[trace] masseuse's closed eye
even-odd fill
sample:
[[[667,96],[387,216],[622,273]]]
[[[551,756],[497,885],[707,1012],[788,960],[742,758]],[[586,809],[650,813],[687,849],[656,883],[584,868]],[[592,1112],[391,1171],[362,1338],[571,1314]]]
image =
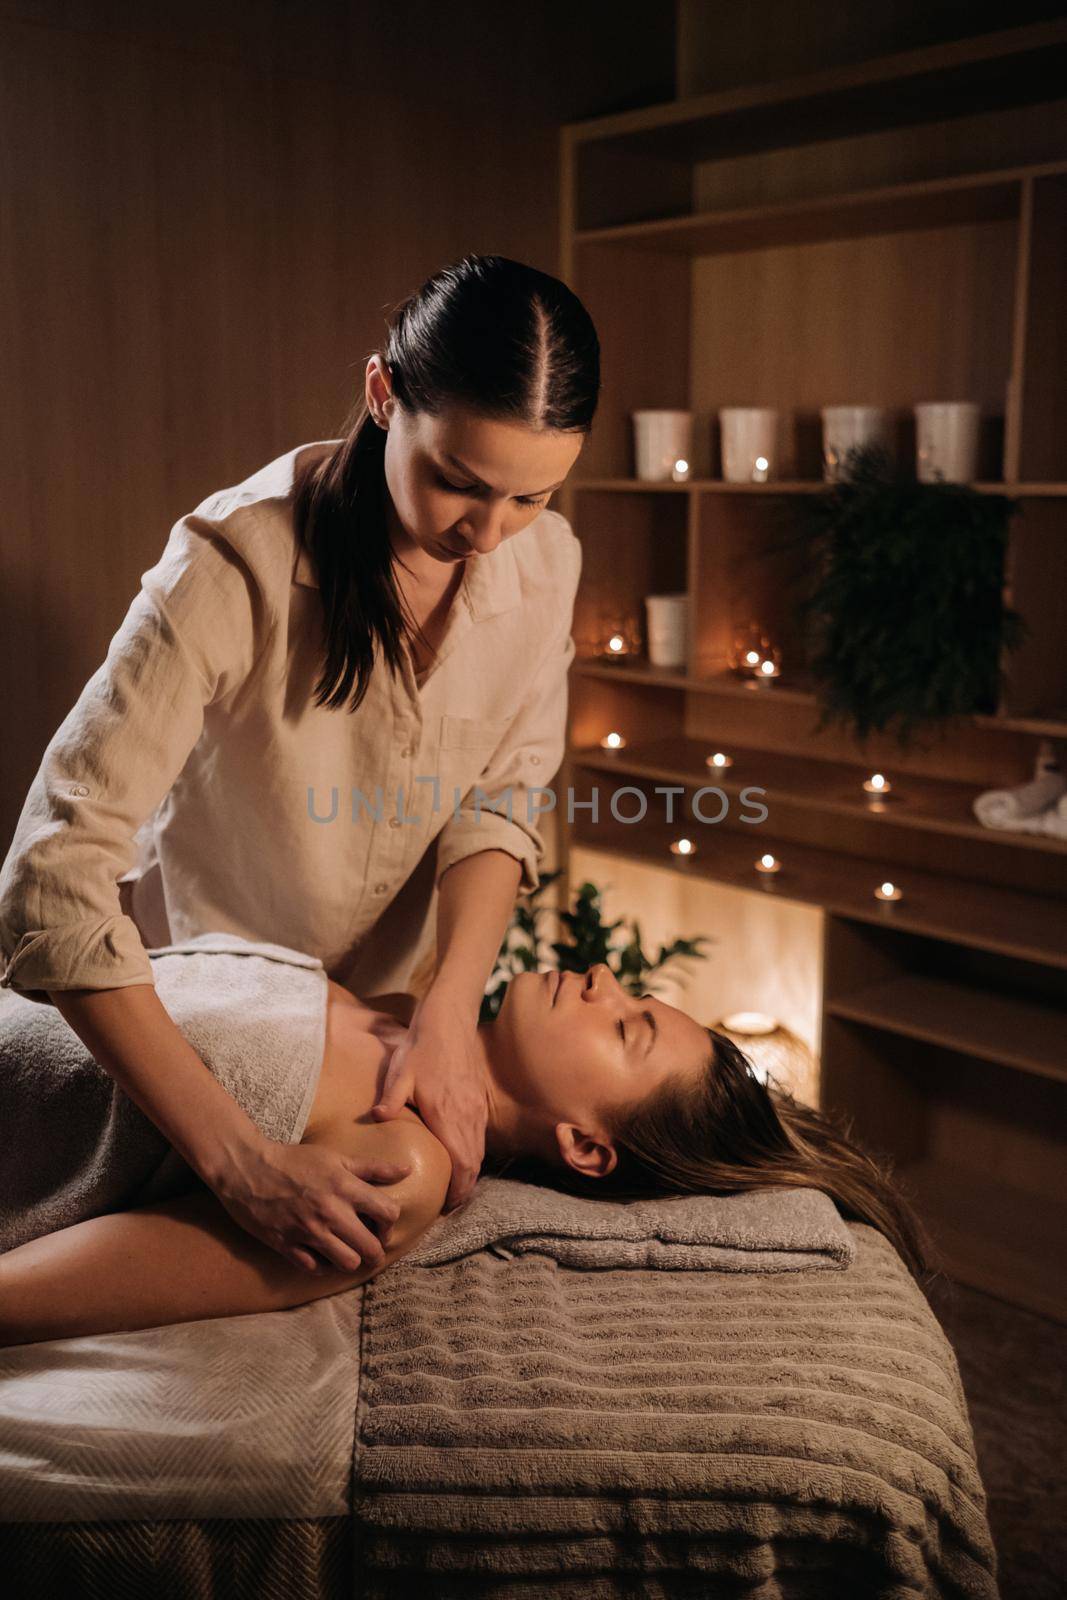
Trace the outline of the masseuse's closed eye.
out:
[[[437,478],[438,485],[445,490],[457,493],[479,495],[485,492],[477,485],[466,485],[456,484],[439,474]],[[548,502],[551,494],[538,497],[532,497],[518,496],[514,497],[520,504],[531,507],[544,507]]]

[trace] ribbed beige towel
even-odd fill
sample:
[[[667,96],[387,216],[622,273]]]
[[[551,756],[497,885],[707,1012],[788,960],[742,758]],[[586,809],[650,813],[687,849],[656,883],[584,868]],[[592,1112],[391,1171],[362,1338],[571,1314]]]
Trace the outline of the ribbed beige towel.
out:
[[[438,1219],[404,1258],[409,1265],[430,1266],[450,1262],[487,1248],[501,1257],[534,1253],[549,1255],[562,1265],[577,1267],[639,1267],[774,1272],[847,1267],[855,1256],[854,1240],[829,1196],[813,1188],[761,1188],[735,1195],[705,1195],[629,1201],[577,1197],[544,1187],[503,1178],[481,1177],[469,1201],[457,1211]]]
[[[166,1197],[193,1181],[190,1169],[155,1126],[95,1060],[57,1010],[30,1001],[13,990],[0,990],[0,1121],[4,1145],[0,1171],[0,1251],[94,1215]],[[325,1043],[327,978],[321,961],[300,951],[214,932],[149,952],[156,989],[167,1011],[210,1069],[268,1137],[287,1143],[300,1140],[316,1091]]]
[[[414,1268],[406,1257],[365,1285],[353,1511],[359,1530],[358,1565],[360,1600],[402,1600],[420,1592],[439,1600],[530,1600],[534,1597],[734,1597],[757,1600],[997,1600],[996,1561],[966,1405],[954,1354],[923,1295],[889,1241],[865,1224],[849,1224],[856,1258],[845,1271],[776,1273],[574,1270],[538,1254],[504,1262],[487,1250],[432,1269]]]

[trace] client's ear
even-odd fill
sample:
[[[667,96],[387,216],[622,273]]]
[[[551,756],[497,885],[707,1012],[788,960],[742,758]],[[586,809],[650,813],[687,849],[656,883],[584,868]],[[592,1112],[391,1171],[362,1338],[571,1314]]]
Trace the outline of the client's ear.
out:
[[[565,1163],[586,1176],[602,1177],[611,1172],[618,1163],[617,1152],[607,1136],[589,1132],[572,1123],[559,1122],[554,1130],[561,1157]]]

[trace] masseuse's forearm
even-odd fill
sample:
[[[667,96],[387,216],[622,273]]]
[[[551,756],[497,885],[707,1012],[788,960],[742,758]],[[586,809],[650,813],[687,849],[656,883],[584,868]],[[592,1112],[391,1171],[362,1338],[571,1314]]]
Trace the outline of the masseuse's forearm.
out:
[[[236,1156],[263,1144],[264,1135],[244,1110],[215,1077],[169,1015],[152,984],[138,984],[122,988],[49,991],[50,999],[101,1067],[106,1070],[204,1181],[211,1185]]]
[[[520,861],[505,851],[490,848],[461,859],[446,870],[439,884],[436,964],[431,986],[434,992],[446,991],[476,1015],[514,908],[522,868]]]

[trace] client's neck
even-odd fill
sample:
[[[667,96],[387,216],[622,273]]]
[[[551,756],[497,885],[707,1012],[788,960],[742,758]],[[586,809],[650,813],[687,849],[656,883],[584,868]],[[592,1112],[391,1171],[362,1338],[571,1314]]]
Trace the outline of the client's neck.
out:
[[[486,1159],[494,1163],[509,1158],[536,1156],[553,1163],[559,1160],[559,1151],[553,1131],[554,1123],[541,1108],[518,1101],[505,1086],[505,1076],[496,1054],[500,1047],[495,1038],[493,1022],[479,1024],[475,1034],[474,1047],[478,1067],[484,1078],[488,1111],[485,1144]]]

